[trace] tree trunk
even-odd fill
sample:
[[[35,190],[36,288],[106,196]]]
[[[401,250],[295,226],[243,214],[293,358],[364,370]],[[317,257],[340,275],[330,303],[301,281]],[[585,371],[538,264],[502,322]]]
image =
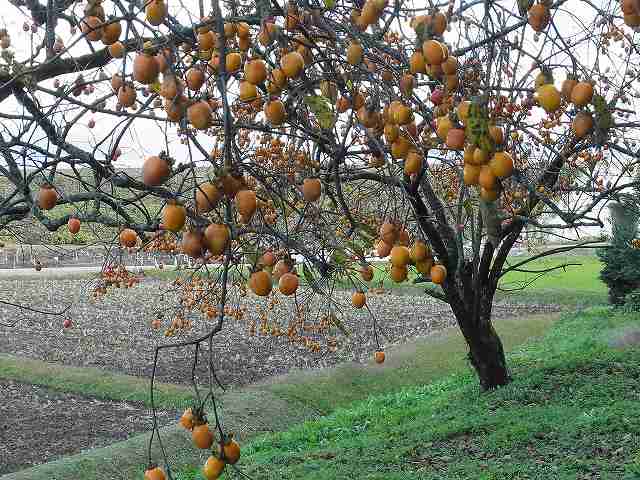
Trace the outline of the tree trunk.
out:
[[[468,358],[477,373],[482,390],[489,390],[508,384],[511,380],[502,343],[491,322],[491,315],[493,296],[490,292],[484,291],[480,293],[479,301],[474,308],[473,303],[474,298],[470,292],[466,302],[462,301],[458,291],[454,292],[450,289],[449,294],[456,293],[455,301],[449,301],[450,305],[469,348]]]
[[[479,378],[480,384],[483,390],[487,390],[508,384],[511,380],[507,365],[502,343],[500,339],[492,325],[490,320],[481,322],[479,325],[470,326],[463,330],[469,349],[468,357]]]

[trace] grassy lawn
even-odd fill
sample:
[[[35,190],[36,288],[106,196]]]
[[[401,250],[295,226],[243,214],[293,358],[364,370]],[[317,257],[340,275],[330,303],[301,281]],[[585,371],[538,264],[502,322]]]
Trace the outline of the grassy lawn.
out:
[[[313,373],[305,372],[298,374],[290,374],[268,388],[276,394],[291,401],[296,401],[324,414],[371,395],[392,392],[405,387],[428,383],[454,372],[469,368],[466,359],[467,347],[462,336],[457,328],[449,328],[443,333],[408,344],[393,347],[386,350],[387,358],[384,365],[361,366],[352,364],[346,364]],[[495,326],[504,344],[507,352],[533,338],[541,337],[559,315],[537,315],[522,319],[506,319],[495,322]]]
[[[485,479],[526,478],[583,478],[640,479],[639,415],[640,355],[638,348],[612,349],[607,342],[633,323],[633,316],[613,315],[608,309],[600,308],[569,315],[557,322],[558,315],[542,315],[497,321],[495,326],[504,342],[516,381],[512,386],[481,396],[466,361],[466,347],[458,329],[449,329],[438,335],[387,349],[387,360],[383,366],[346,364],[330,369],[295,372],[258,386],[228,392],[222,399],[225,424],[244,441],[242,465],[253,478],[304,479],[352,478],[356,479],[475,478]],[[108,399],[136,401],[148,404],[149,380],[91,368],[69,367],[0,354],[0,378],[43,385],[52,389]],[[600,264],[595,256],[567,256],[537,261],[526,266],[530,271],[566,263],[581,263],[536,279],[526,290],[499,294],[499,298],[517,302],[556,303],[579,308],[606,302],[606,288],[598,279]],[[5,476],[2,480],[141,478],[148,433],[111,445]],[[179,480],[201,479],[199,472],[204,453],[195,451],[184,431],[171,427],[162,430],[172,464],[180,473]],[[192,399],[189,387],[159,383],[155,403],[163,409],[184,408]],[[536,274],[513,272],[502,279],[502,289],[514,289],[535,279]],[[422,286],[395,288],[398,293],[420,293]],[[168,279],[176,274],[165,270],[158,275]],[[377,274],[388,288],[396,285]],[[530,341],[548,334],[545,343]]]
[[[103,369],[88,367],[73,367],[3,354],[0,354],[0,379],[8,379],[23,383],[42,385],[54,390],[79,394],[104,399],[123,401],[140,402],[150,407],[149,388],[149,379],[110,372]],[[157,408],[166,409],[183,408],[191,403],[193,396],[190,388],[184,386],[157,382],[155,386],[155,403]]]
[[[500,281],[497,299],[526,303],[554,303],[579,308],[607,303],[607,286],[598,278],[603,265],[594,253],[587,252],[576,255],[556,255],[536,260],[519,268],[529,272],[509,272]],[[390,279],[387,270],[388,262],[377,263],[371,285],[378,286],[382,284],[386,289],[413,294],[420,294],[426,286],[433,286],[430,284],[412,284],[417,275],[414,269],[410,269],[407,283],[397,284]],[[505,267],[524,261],[527,257],[510,257]],[[536,272],[563,266],[568,266],[542,274]],[[343,285],[348,288],[354,288],[350,285]]]
[[[520,272],[509,272],[501,280],[497,297],[504,300],[531,303],[554,303],[579,308],[607,303],[607,286],[598,278],[603,265],[595,255],[572,255],[570,256],[555,256],[536,260],[520,268],[530,271],[538,271],[571,264],[564,268],[555,270],[545,274]],[[512,257],[509,263],[514,264],[522,260],[517,257]]]
[[[557,255],[536,260],[521,267],[529,272],[510,272],[501,279],[497,299],[526,303],[553,303],[580,308],[607,303],[607,286],[598,278],[603,265],[595,255],[581,254],[579,255]],[[375,262],[374,267],[374,278],[369,286],[377,287],[382,286],[395,292],[418,295],[422,294],[425,286],[431,286],[431,284],[412,284],[417,275],[414,269],[409,270],[408,281],[398,284],[389,279],[388,262]],[[149,270],[145,272],[147,276],[167,280],[175,279],[182,272],[171,269]],[[342,279],[338,284],[343,288],[353,290],[355,285]],[[513,265],[526,259],[526,257],[511,257],[507,263]],[[533,272],[559,267],[564,265],[568,266],[541,275]],[[358,279],[356,288],[365,287]],[[216,267],[208,267],[214,271]]]
[[[251,478],[295,479],[542,479],[640,479],[640,345],[613,346],[613,341],[630,329],[640,331],[637,316],[617,314],[602,306],[577,313],[566,314],[540,342],[532,342],[510,355],[514,372],[514,383],[490,393],[480,393],[473,375],[463,371],[426,385],[408,387],[369,397],[320,419],[306,422],[285,432],[258,437],[244,446],[241,466]],[[182,480],[200,479],[199,466],[182,472],[178,478]]]

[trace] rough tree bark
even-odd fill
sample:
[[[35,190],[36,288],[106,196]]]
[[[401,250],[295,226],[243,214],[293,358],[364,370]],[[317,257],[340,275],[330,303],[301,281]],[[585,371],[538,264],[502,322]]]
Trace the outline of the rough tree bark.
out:
[[[508,384],[511,380],[502,343],[500,338],[494,328],[491,319],[491,313],[493,298],[493,289],[482,286],[479,295],[479,303],[475,303],[475,292],[469,290],[465,292],[450,285],[449,292],[450,305],[456,318],[459,327],[469,348],[468,358],[478,377],[480,385],[483,390],[490,390]],[[457,290],[455,295],[451,295],[453,287]]]
[[[444,210],[428,185],[424,187],[425,195],[438,219],[437,227],[430,221],[428,209],[415,188],[405,184],[405,192],[414,209],[420,226],[449,272],[446,280],[442,286],[444,294],[440,299],[449,304],[456,318],[459,327],[469,348],[468,359],[476,372],[482,389],[489,390],[508,384],[511,380],[501,340],[493,327],[491,320],[492,305],[498,278],[492,275],[491,266],[495,250],[491,244],[486,244],[481,260],[475,263],[469,260],[458,265],[459,256],[454,233],[443,212]],[[496,256],[496,266],[502,265],[510,249],[505,249]]]
[[[481,387],[485,390],[493,389],[508,384],[511,380],[507,365],[502,343],[492,324],[490,317],[483,321],[478,325],[474,325],[468,321],[469,317],[462,319],[458,319],[458,323],[464,335],[469,347],[468,357],[478,376]]]

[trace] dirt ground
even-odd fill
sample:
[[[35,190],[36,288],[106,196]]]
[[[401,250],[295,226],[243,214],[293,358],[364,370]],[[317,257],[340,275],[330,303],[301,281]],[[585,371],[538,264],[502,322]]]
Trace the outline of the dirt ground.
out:
[[[149,431],[153,426],[151,410],[142,405],[126,402],[113,402],[52,391],[40,386],[21,384],[9,381],[0,381],[0,390],[2,397],[0,404],[0,475],[26,468],[94,447],[106,446],[116,441],[123,440],[135,433]],[[178,416],[178,412],[158,411],[158,420],[161,426],[174,422]]]
[[[178,342],[201,335],[210,329],[214,323],[199,312],[192,315],[192,328],[180,336],[166,338],[163,333],[177,304],[175,295],[168,291],[166,282],[148,279],[131,289],[115,289],[101,300],[94,301],[89,294],[90,285],[87,280],[14,279],[0,281],[0,291],[5,292],[3,300],[42,310],[61,310],[71,303],[68,315],[62,316],[45,315],[0,304],[0,352],[77,366],[93,366],[147,378],[151,373],[155,345]],[[253,296],[234,298],[247,308],[243,320],[227,319],[222,331],[213,339],[213,359],[220,381],[227,385],[245,385],[273,375],[285,373],[293,368],[321,368],[348,361],[362,362],[370,360],[377,347],[373,326],[373,319],[366,311],[353,309],[350,304],[350,295],[338,293],[335,310],[350,334],[348,338],[336,329],[334,335],[338,348],[334,353],[325,347],[315,353],[297,343],[291,343],[286,336],[274,337],[268,334],[249,335],[251,321],[260,322],[259,310],[265,307],[264,300]],[[428,297],[384,294],[368,296],[368,304],[379,327],[379,342],[383,347],[428,335],[456,323],[448,306]],[[172,383],[186,383],[190,381],[193,348],[163,349],[156,373],[159,380]],[[494,318],[523,316],[527,314],[555,311],[557,307],[545,305],[495,305]],[[276,323],[286,330],[294,308],[292,299],[280,297],[279,305],[268,311],[269,327]],[[327,308],[324,297],[310,300],[310,317]],[[152,329],[151,322],[161,311],[163,316],[163,328]],[[206,375],[205,361],[201,361],[196,372],[201,376]],[[208,345],[203,344],[200,358],[206,360],[208,356]],[[72,322],[71,328],[63,328],[63,320],[68,316]]]

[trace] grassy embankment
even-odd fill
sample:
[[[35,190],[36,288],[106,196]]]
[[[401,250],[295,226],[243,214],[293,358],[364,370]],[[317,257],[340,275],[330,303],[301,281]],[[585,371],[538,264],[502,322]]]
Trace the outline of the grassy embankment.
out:
[[[306,422],[287,431],[256,438],[244,446],[242,464],[244,471],[253,478],[282,478],[302,480],[329,479],[543,479],[640,479],[640,332],[636,315],[614,313],[606,307],[595,307],[579,313],[566,314],[541,341],[531,342],[510,355],[515,382],[494,392],[480,393],[474,377],[465,370],[428,384],[396,389],[354,403],[323,418]],[[199,466],[180,472],[179,480],[200,479]]]

